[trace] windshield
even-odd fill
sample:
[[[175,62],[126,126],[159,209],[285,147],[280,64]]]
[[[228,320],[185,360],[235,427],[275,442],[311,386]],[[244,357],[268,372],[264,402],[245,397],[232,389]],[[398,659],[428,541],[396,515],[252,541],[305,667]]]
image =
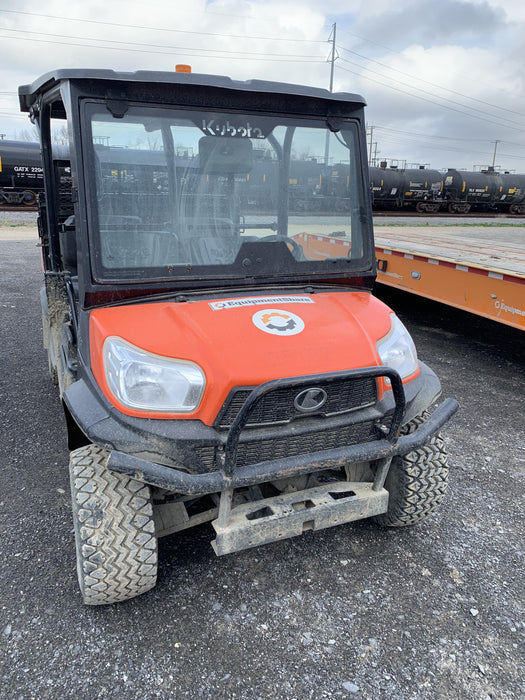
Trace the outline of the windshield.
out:
[[[363,186],[358,155],[356,123],[351,120],[340,120],[328,130],[326,120],[304,118],[132,106],[123,115],[113,116],[103,104],[89,103],[86,107],[90,126],[91,155],[87,160],[91,200],[89,225],[93,275],[99,281],[187,279],[193,278],[232,279],[290,275],[340,274],[363,269],[369,264],[370,250]]]

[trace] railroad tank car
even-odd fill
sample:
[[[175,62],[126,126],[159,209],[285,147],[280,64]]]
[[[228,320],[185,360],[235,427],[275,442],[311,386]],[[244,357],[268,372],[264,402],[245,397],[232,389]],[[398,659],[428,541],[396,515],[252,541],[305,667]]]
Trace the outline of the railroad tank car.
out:
[[[290,211],[298,213],[305,211],[328,211],[334,208],[336,200],[341,200],[347,192],[340,191],[334,172],[339,172],[340,168],[329,168],[320,163],[315,158],[305,160],[292,160],[290,164],[288,197]],[[245,194],[249,208],[260,211],[275,207],[279,194],[277,187],[279,172],[279,164],[275,159],[255,157],[251,171],[246,176]],[[340,204],[338,210],[344,210],[344,204]]]
[[[317,207],[327,212],[342,212],[350,210],[351,197],[350,196],[350,172],[349,163],[340,162],[330,166],[322,166],[319,176],[319,184],[316,190],[316,197],[318,205],[321,201],[323,206]]]
[[[393,167],[388,168],[385,163],[378,167],[369,167],[373,209],[415,209],[419,213],[434,213],[445,207],[454,214],[464,214],[472,209],[507,212],[516,215],[525,215],[525,174],[499,173],[491,169],[474,172],[450,168],[445,175],[436,170],[424,168],[405,169]],[[291,161],[289,177],[290,210],[297,213],[308,210],[330,213],[347,211],[349,205],[349,163],[336,163],[328,166],[315,159],[297,159]],[[0,207],[8,205],[32,206],[43,189],[43,177],[39,143],[0,140]],[[277,199],[278,163],[262,149],[254,154],[253,166],[239,192],[245,206],[254,211],[264,211],[275,206]],[[138,200],[134,195],[144,185],[136,181],[134,173],[126,165],[130,160],[130,149],[98,146],[99,160],[104,176],[112,179],[115,192],[122,191],[121,210],[135,211]],[[166,185],[167,172],[161,152],[143,150],[143,157],[156,173],[150,180],[156,187],[150,193],[159,206],[169,207]],[[66,146],[55,145],[54,150],[55,157],[63,161],[62,167],[67,170],[68,150]],[[198,166],[198,159],[188,152],[185,159],[182,153],[178,161],[190,169]]]
[[[498,201],[499,195],[503,188],[503,181],[501,175],[493,170],[471,172],[462,170],[449,169],[445,175],[444,184],[444,196],[449,213],[468,213],[472,208],[489,210],[495,208]]]
[[[39,143],[0,140],[0,206],[11,205],[22,205],[31,206],[36,203],[38,194],[43,190],[43,171],[40,152],[40,147]]]
[[[502,173],[501,176],[503,184],[497,201],[498,209],[508,210],[509,214],[521,215],[525,214],[525,175],[521,174]]]
[[[245,191],[245,200],[244,205],[255,212],[266,211],[274,209],[278,198],[277,185],[278,180],[277,173],[277,162],[266,155],[265,151],[262,148],[260,151],[254,150],[254,159],[253,166],[250,172],[246,175],[247,183]]]
[[[442,203],[443,175],[438,171],[421,167],[416,169],[406,169],[402,172],[404,177],[403,184],[404,189],[403,196],[403,206],[409,206],[414,205],[416,209],[419,213],[434,213],[439,211]]]
[[[330,194],[324,186],[324,176],[327,169],[315,159],[307,159],[305,160],[293,160],[290,162],[289,183],[289,204],[290,210],[296,212],[317,210],[321,211],[329,208],[329,203],[326,199]],[[277,180],[277,161],[275,167],[274,176]]]
[[[402,171],[396,168],[370,167],[370,181],[372,196],[372,206],[378,208],[396,208],[402,206],[403,179],[403,175]]]
[[[387,168],[385,163],[385,167],[370,167],[370,176],[373,206],[377,208],[392,208],[415,207],[418,212],[437,212],[442,204],[443,177],[439,171],[424,168],[408,169]]]

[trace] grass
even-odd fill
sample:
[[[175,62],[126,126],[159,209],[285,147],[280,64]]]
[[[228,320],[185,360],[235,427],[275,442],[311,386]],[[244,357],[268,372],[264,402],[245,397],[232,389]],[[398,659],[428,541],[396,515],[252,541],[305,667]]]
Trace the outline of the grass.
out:
[[[0,221],[0,228],[33,228],[36,226],[36,222],[16,222]]]
[[[428,221],[424,223],[415,221],[402,223],[393,222],[383,223],[379,220],[375,220],[373,225],[377,227],[421,227],[427,226],[429,227],[472,228],[494,228],[498,227],[503,228],[525,228],[525,220],[521,223],[504,223],[500,222],[474,223],[444,223],[432,223]]]

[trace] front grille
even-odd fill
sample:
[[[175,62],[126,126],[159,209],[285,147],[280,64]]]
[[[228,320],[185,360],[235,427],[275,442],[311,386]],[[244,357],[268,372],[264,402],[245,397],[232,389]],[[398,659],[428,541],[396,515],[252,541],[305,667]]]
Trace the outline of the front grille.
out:
[[[370,421],[325,431],[280,437],[264,441],[240,443],[238,448],[236,466],[244,466],[258,462],[295,456],[303,454],[307,454],[364,442],[369,442],[378,438],[374,428],[374,423]]]
[[[312,453],[362,443],[370,442],[379,438],[373,420],[361,423],[353,424],[331,429],[297,435],[293,434],[284,436],[239,443],[236,464],[237,468],[260,462]],[[215,448],[211,446],[196,449],[199,457],[208,470],[213,470],[215,463]]]
[[[377,401],[377,386],[375,377],[361,377],[359,378],[345,378],[329,381],[312,382],[311,387],[319,387],[324,389],[328,396],[326,403],[313,415],[320,416],[334,416],[372,405]],[[294,407],[294,400],[303,389],[310,388],[310,384],[301,386],[289,386],[274,390],[262,396],[250,412],[249,421],[246,425],[250,427],[259,426],[282,424],[304,415]],[[226,429],[230,427],[253,389],[247,388],[240,388],[233,391],[227,399],[214,425],[218,428]]]
[[[217,469],[215,462],[215,456],[216,448],[213,446],[207,446],[205,447],[200,447],[195,449],[195,453],[207,472],[211,472]]]

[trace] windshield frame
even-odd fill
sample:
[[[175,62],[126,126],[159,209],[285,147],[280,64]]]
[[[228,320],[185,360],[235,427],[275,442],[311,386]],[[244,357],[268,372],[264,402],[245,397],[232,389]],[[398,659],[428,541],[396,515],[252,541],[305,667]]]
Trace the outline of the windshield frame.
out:
[[[171,271],[168,275],[153,277],[104,277],[97,269],[96,260],[98,253],[93,234],[95,223],[93,218],[95,190],[93,174],[93,152],[90,120],[92,111],[106,109],[112,111],[111,101],[94,94],[90,96],[79,96],[78,115],[83,155],[78,164],[83,166],[79,173],[85,208],[82,213],[84,249],[83,263],[85,292],[95,305],[106,297],[117,298],[168,292],[181,293],[208,289],[249,288],[280,284],[291,285],[326,284],[347,285],[370,288],[375,278],[375,261],[373,245],[372,216],[367,184],[368,179],[362,105],[349,103],[343,115],[338,102],[338,110],[330,109],[331,103],[326,100],[326,111],[322,108],[325,101],[315,100],[311,109],[297,110],[292,97],[290,113],[287,109],[277,112],[270,109],[255,109],[250,99],[229,108],[221,104],[209,108],[209,102],[197,103],[173,98],[170,102],[153,102],[138,100],[123,101],[126,110],[134,107],[175,111],[189,110],[228,114],[249,114],[294,120],[299,123],[324,121],[331,131],[337,131],[341,120],[354,125],[355,131],[356,182],[359,189],[360,209],[358,214],[362,233],[363,257],[350,263],[338,262],[322,265],[317,261],[283,270],[279,264],[265,265],[256,270],[245,261],[255,251],[246,251],[236,268],[227,271],[222,267],[201,266],[194,274],[176,275]],[[276,258],[289,255],[287,247],[283,244]]]
[[[361,232],[362,257],[354,259],[333,258],[330,262],[317,260],[296,262],[284,242],[271,248],[263,243],[257,243],[258,248],[254,250],[252,245],[244,242],[234,263],[229,265],[195,265],[184,269],[180,266],[149,269],[147,277],[138,270],[135,274],[105,274],[100,263],[101,256],[98,238],[97,195],[94,175],[96,167],[91,120],[93,115],[105,110],[110,114],[106,99],[82,99],[81,117],[84,145],[84,174],[86,189],[88,235],[91,267],[91,278],[96,285],[126,287],[172,285],[176,287],[228,286],[258,284],[292,279],[299,284],[320,279],[346,278],[370,271],[373,264],[373,250],[370,233],[371,221],[367,211],[368,191],[365,187],[365,178],[361,177],[364,156],[360,142],[358,120],[352,117],[341,120],[353,134],[356,185],[359,190],[356,194],[359,200],[359,226]],[[330,126],[326,119],[318,115],[276,114],[261,112],[248,105],[246,109],[228,109],[205,106],[194,107],[190,106],[129,102],[126,111],[151,112],[158,111],[160,116],[201,113],[229,116],[246,115],[255,119],[259,116],[279,122],[292,122],[297,126]],[[265,258],[266,264],[252,265],[251,260]],[[282,218],[283,214],[281,209],[278,215]]]

